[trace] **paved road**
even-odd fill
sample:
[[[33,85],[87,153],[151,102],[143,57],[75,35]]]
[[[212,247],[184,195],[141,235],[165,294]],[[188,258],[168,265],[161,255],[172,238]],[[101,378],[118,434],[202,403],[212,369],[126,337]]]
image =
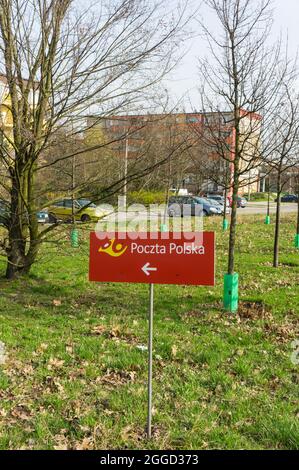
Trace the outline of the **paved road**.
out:
[[[151,215],[146,212],[140,211],[138,215],[133,212],[126,213],[122,212],[118,213],[117,218],[119,222],[128,222],[132,220],[136,223],[139,221],[153,220],[157,219],[157,212],[152,212]],[[262,215],[266,215],[267,209],[267,202],[249,202],[245,208],[238,208],[238,215],[253,215],[257,214]],[[293,203],[282,203],[281,208],[282,213],[293,213],[297,212],[297,204]],[[276,204],[271,202],[270,207],[270,213],[274,215],[276,208]],[[104,217],[103,221],[115,221],[115,215]]]
[[[239,208],[238,211],[239,214],[247,215],[260,214],[266,214],[267,210],[267,203],[265,202],[248,202],[246,207],[244,208]],[[284,213],[292,213],[297,212],[297,204],[295,203],[282,203],[281,206],[281,212]],[[270,213],[275,213],[276,208],[276,204],[274,203],[270,203]]]

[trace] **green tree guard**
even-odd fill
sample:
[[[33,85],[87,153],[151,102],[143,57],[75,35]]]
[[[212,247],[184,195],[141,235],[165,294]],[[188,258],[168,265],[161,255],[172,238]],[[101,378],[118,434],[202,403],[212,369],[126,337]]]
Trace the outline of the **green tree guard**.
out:
[[[271,219],[270,221],[270,217],[268,214],[265,219],[265,223],[266,225],[270,225]]]
[[[294,245],[295,243],[295,248],[299,248],[299,234],[296,234],[295,236]]]
[[[77,229],[75,228],[73,228],[71,232],[71,246],[74,248],[78,248],[79,246],[79,234]]]
[[[238,273],[233,273],[235,274],[225,274],[224,279],[224,309],[232,313],[236,312],[238,309],[238,283],[239,277]]]
[[[223,222],[223,231],[226,231],[228,229],[229,225],[229,223],[227,219],[224,219]]]

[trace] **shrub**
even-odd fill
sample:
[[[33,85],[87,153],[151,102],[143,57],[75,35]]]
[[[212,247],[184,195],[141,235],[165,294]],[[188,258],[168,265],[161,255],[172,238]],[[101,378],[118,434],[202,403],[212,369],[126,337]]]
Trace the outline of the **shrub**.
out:
[[[257,201],[255,202],[262,201],[267,201],[268,199],[268,193],[266,192],[257,192],[255,193],[251,193],[250,196],[250,201]],[[273,201],[277,196],[277,194],[272,192],[270,194],[270,200]],[[248,200],[248,194],[244,194],[244,198],[245,196]]]
[[[165,191],[148,191],[143,190],[139,191],[135,191],[129,192],[128,197],[128,204],[141,204],[147,206],[153,204],[163,204],[165,201]]]

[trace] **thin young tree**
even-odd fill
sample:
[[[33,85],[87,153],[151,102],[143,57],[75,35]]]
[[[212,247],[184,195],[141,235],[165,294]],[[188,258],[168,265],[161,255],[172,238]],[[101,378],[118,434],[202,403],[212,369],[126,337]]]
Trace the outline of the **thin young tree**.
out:
[[[276,177],[276,189],[277,193],[276,206],[275,230],[273,252],[273,267],[277,268],[279,265],[279,247],[281,216],[281,197],[284,189],[292,174],[293,169],[298,166],[299,136],[299,99],[295,92],[286,85],[285,87],[284,100],[281,104],[275,111],[275,117],[271,131],[272,138],[274,143],[274,147],[269,164]]]
[[[295,244],[295,248],[299,248],[299,161],[298,164],[295,170],[296,174],[295,175],[296,188],[297,202],[297,218],[296,225]]]
[[[175,64],[181,35],[187,20],[186,2],[167,9],[165,0],[119,0],[79,2],[72,0],[0,0],[0,71],[2,75],[2,100],[1,105],[5,105],[4,121],[0,127],[0,147],[1,183],[10,204],[7,242],[3,243],[7,257],[7,278],[28,273],[37,256],[42,241],[53,227],[39,231],[36,213],[38,209],[37,178],[52,165],[62,164],[76,157],[103,147],[103,143],[73,149],[55,158],[59,142],[59,133],[63,130],[67,140],[71,141],[88,130],[85,117],[88,113],[97,114],[99,120],[134,106],[142,107],[151,90]],[[107,189],[108,193],[119,190],[125,182],[116,176]],[[152,171],[152,165],[132,173],[129,178],[135,179]],[[167,162],[166,157],[153,166]],[[52,154],[51,162],[43,157]]]
[[[227,160],[231,168],[232,204],[229,241],[227,275],[225,277],[225,308],[234,312],[238,306],[238,276],[235,272],[235,259],[237,216],[237,198],[243,175],[248,174],[253,169],[257,168],[266,152],[270,152],[265,139],[268,122],[271,117],[271,110],[277,106],[280,100],[280,89],[287,74],[288,60],[281,60],[281,42],[269,45],[269,37],[272,23],[271,0],[205,0],[206,6],[210,8],[217,21],[218,34],[212,32],[201,22],[209,48],[209,57],[200,61],[200,74],[203,85],[201,91],[203,114],[206,120],[206,131],[219,156]],[[225,130],[230,127],[229,143],[226,135],[222,136],[221,128]]]

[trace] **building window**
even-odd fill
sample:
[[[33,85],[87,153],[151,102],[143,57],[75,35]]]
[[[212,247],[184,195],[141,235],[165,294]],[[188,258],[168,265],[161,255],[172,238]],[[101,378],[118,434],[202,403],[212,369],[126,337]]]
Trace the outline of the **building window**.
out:
[[[193,116],[187,116],[186,118],[186,122],[189,123],[195,123],[200,122],[200,118]]]

